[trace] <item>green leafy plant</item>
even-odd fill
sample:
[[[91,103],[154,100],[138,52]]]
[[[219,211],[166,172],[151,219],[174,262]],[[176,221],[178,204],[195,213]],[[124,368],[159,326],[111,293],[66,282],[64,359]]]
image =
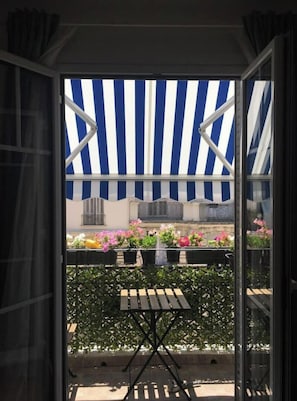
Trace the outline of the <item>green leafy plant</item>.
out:
[[[143,238],[144,234],[144,230],[139,225],[143,222],[139,219],[130,222],[128,230],[127,230],[123,232],[123,240],[122,247],[129,248],[136,248],[140,247],[141,239]]]
[[[140,244],[141,248],[155,248],[157,244],[157,237],[156,233],[149,233],[142,238],[141,237]]]
[[[180,244],[178,243],[180,236],[180,232],[177,232],[174,225],[172,224],[162,224],[160,227],[159,232],[159,236],[161,243],[165,244],[168,248],[169,247],[173,248],[178,246]]]
[[[201,246],[204,239],[204,235],[203,233],[199,231],[199,232],[192,231],[189,235],[188,237],[190,242],[190,246]]]
[[[258,226],[258,229],[255,231],[248,231],[246,237],[247,241],[247,245],[251,248],[270,248],[270,246],[272,235],[272,230],[268,228],[265,221],[257,218],[252,222]]]
[[[212,242],[213,245],[217,247],[226,247],[233,248],[234,246],[234,237],[232,236],[228,233],[224,231],[221,232],[221,233],[216,236]]]
[[[232,350],[234,345],[234,273],[232,269],[198,268],[187,266],[164,266],[160,268],[151,265],[145,269],[138,267],[132,268],[106,268],[102,266],[86,266],[78,269],[74,266],[67,266],[67,317],[69,322],[74,322],[78,323],[76,334],[71,344],[72,352],[80,351],[91,352],[89,351],[127,350],[137,347],[142,337],[132,319],[120,312],[120,289],[125,288],[180,288],[185,295],[192,309],[176,321],[165,341],[166,345],[171,349],[183,349],[190,350],[195,349]],[[169,317],[164,314],[160,322],[166,329]]]

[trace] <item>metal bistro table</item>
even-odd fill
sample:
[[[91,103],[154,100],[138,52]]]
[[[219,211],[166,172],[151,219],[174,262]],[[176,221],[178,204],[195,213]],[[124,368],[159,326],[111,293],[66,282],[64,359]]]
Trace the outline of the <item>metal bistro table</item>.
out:
[[[132,317],[143,336],[141,342],[126,366],[122,371],[126,371],[131,365],[135,357],[147,339],[151,347],[151,353],[140,370],[132,384],[131,383],[124,399],[125,400],[131,392],[155,354],[157,354],[164,366],[168,369],[176,384],[189,400],[191,399],[186,392],[180,379],[174,372],[166,361],[164,357],[159,351],[161,346],[171,360],[175,367],[180,368],[164,343],[165,338],[181,313],[191,309],[191,308],[181,290],[177,288],[155,289],[121,289],[121,295],[120,310],[129,313]],[[158,323],[161,318],[163,313],[169,313],[173,316],[163,334],[158,334]]]

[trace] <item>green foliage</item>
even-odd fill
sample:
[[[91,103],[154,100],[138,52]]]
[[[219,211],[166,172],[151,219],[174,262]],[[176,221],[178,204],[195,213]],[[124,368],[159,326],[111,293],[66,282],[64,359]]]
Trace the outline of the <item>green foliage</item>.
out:
[[[156,235],[147,235],[143,237],[140,242],[140,246],[143,248],[155,248],[157,243],[157,239]]]
[[[253,222],[257,227],[258,227],[256,231],[248,231],[247,234],[247,245],[251,248],[270,248],[270,244],[272,236],[272,230],[268,228],[265,221],[257,218],[255,218]]]
[[[180,233],[176,231],[175,226],[172,224],[163,224],[160,226],[159,235],[160,241],[168,247],[177,247],[179,238],[180,238]]]
[[[253,232],[249,232],[247,235],[247,245],[251,248],[270,248],[270,244],[271,238],[262,234],[263,233]]]
[[[72,348],[74,352],[80,350],[89,351],[94,350],[122,350],[135,349],[139,342],[141,335],[139,335],[132,318],[120,311],[120,289],[125,288],[149,288],[154,287],[171,288],[178,287],[182,289],[193,309],[189,312],[182,314],[166,338],[166,345],[172,349],[182,347],[186,349],[229,349],[233,347],[234,337],[234,290],[233,286],[234,276],[232,269],[199,268],[174,266],[139,268],[106,268],[102,266],[87,266],[81,267],[67,266],[67,295],[68,321],[78,323],[76,335],[73,339]],[[170,316],[165,314],[161,322],[164,330]]]

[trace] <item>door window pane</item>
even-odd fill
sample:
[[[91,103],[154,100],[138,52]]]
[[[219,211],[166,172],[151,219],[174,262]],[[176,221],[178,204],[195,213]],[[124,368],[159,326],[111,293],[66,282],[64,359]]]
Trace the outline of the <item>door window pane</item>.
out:
[[[246,338],[245,342],[246,362],[246,393],[249,399],[259,399],[260,395],[267,400],[272,393],[271,373],[270,368],[272,341],[271,329],[272,325],[272,290],[273,286],[272,245],[271,241],[273,228],[272,209],[273,137],[272,111],[273,107],[273,84],[270,78],[270,72],[271,66],[269,62],[254,76],[246,81],[246,89],[247,120],[246,131],[246,152],[245,169],[247,178],[245,192],[246,192],[245,257],[244,262],[246,302]]]
[[[17,98],[1,96],[2,108],[4,112],[0,114],[0,127],[6,127],[6,131],[0,142],[0,177],[1,199],[0,218],[2,230],[0,253],[0,354],[0,377],[1,399],[6,400],[39,401],[52,401],[54,397],[54,339],[52,334],[55,325],[54,316],[54,259],[55,251],[52,239],[54,238],[54,197],[53,178],[54,172],[52,148],[53,128],[51,104],[51,78],[45,77],[40,78],[38,74],[21,71],[16,66],[4,69],[2,64],[0,71],[2,83],[7,79],[13,77],[10,81],[10,90]]]

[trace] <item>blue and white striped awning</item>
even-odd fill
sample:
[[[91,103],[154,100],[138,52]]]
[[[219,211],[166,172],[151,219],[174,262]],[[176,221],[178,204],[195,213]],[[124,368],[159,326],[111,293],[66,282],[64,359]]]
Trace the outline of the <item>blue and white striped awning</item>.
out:
[[[66,178],[67,198],[77,200],[93,197],[99,197],[110,200],[117,200],[129,197],[147,201],[168,198],[184,202],[194,200],[220,203],[234,199],[233,179],[234,157],[234,109],[233,105],[234,81],[176,80],[66,79],[65,83],[66,153]]]
[[[271,81],[253,81],[248,81],[247,102],[248,107],[247,118],[247,162],[246,166],[248,179],[247,184],[247,195],[248,199],[259,202],[270,197],[271,193],[272,150],[271,146],[272,138],[272,115],[273,101]]]

